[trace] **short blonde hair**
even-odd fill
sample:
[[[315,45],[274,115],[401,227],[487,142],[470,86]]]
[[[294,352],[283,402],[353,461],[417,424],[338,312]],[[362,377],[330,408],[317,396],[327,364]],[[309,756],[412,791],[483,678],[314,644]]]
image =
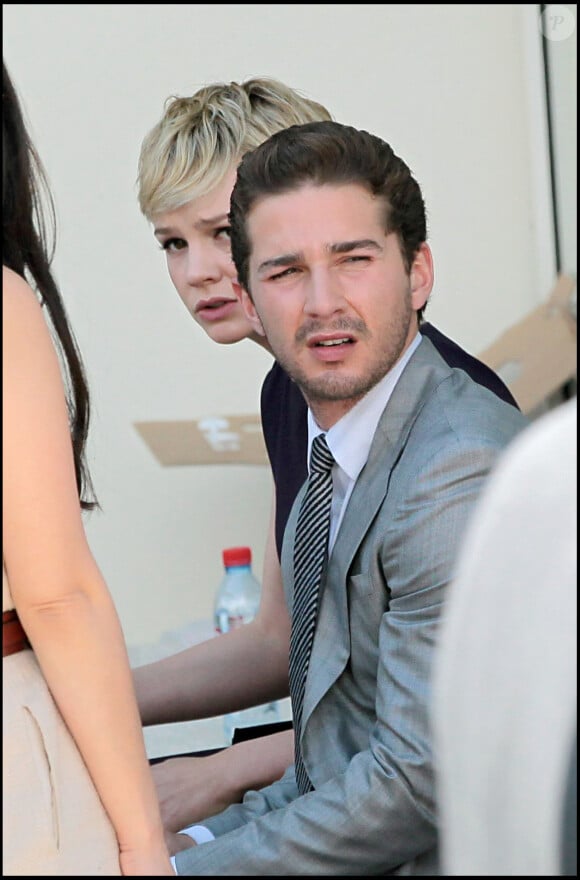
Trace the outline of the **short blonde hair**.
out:
[[[163,116],[143,140],[138,163],[138,198],[141,211],[150,220],[160,213],[174,210],[214,189],[246,152],[256,147],[273,134],[292,125],[333,119],[324,106],[303,96],[296,90],[273,78],[251,78],[244,82],[216,83],[202,87],[190,97],[172,96],[165,101]]]

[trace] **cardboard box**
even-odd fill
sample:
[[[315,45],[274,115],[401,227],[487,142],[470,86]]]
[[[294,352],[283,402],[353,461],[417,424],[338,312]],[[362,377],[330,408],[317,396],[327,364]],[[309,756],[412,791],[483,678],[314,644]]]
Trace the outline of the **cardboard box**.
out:
[[[532,311],[520,321],[507,330],[489,347],[478,354],[479,359],[492,368],[505,382],[524,413],[530,414],[577,375],[577,332],[575,314],[575,302],[576,280],[561,274],[546,302]]]
[[[209,416],[194,420],[152,421],[136,422],[134,426],[160,464],[166,466],[185,465],[230,464],[244,464],[261,465],[269,462],[262,432],[260,418],[257,414],[247,415]]]
[[[573,295],[577,284],[571,277],[562,275],[558,279],[547,301],[506,331],[489,347],[477,356],[496,371],[507,385],[525,414],[530,414],[576,376],[576,325]],[[194,420],[144,421],[135,423],[135,428],[162,466],[222,464],[239,464],[262,465],[269,463],[258,414],[242,415],[210,416]]]

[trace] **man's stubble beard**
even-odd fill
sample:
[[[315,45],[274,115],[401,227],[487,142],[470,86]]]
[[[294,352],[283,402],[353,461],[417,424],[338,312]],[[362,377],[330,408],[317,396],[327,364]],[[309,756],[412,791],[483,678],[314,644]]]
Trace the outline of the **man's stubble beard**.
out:
[[[290,358],[283,355],[277,358],[280,364],[300,388],[310,406],[325,402],[348,401],[353,405],[370,391],[392,368],[398,360],[405,346],[411,322],[416,316],[411,303],[410,286],[405,292],[401,308],[389,327],[388,344],[379,359],[365,375],[342,375],[337,371],[335,375],[329,368],[323,375],[313,379],[309,378],[297,365],[290,362]],[[356,327],[358,337],[372,343],[372,337],[365,323],[360,320],[341,319],[328,326],[316,326],[321,322],[311,322],[296,334],[298,344],[306,335],[322,331],[329,332],[347,331]]]

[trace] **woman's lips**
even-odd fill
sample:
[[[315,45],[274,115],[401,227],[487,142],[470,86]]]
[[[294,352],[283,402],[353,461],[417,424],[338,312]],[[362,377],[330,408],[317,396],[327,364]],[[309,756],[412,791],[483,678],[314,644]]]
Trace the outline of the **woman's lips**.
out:
[[[198,303],[195,308],[195,315],[208,322],[221,320],[226,317],[230,316],[232,312],[236,310],[238,303],[238,299],[228,300],[220,298],[212,300],[203,300]]]

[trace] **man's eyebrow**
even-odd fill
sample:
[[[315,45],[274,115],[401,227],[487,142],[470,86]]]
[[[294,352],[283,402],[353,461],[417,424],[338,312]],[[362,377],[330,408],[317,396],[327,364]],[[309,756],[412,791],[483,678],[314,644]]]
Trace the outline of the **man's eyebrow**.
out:
[[[381,253],[383,249],[379,243],[372,239],[358,239],[356,240],[335,243],[326,246],[326,250],[332,254],[343,254],[359,249],[370,249]],[[302,253],[298,252],[293,252],[263,261],[257,268],[257,273],[262,273],[266,271],[295,263],[303,259]]]
[[[276,268],[298,262],[303,259],[303,255],[299,252],[295,252],[293,253],[285,254],[263,261],[257,268],[257,273],[262,273],[271,269]]]
[[[347,253],[353,250],[362,249],[369,249],[381,252],[383,249],[379,243],[372,239],[360,239],[358,240],[346,241],[333,244],[328,247],[329,251],[334,254],[338,254]]]

